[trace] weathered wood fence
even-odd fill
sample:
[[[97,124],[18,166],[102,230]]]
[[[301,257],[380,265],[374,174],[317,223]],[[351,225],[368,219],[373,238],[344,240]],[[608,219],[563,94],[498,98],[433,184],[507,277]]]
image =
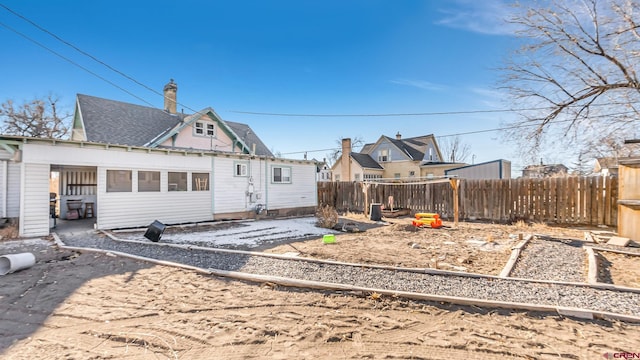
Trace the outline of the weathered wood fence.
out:
[[[607,177],[560,177],[556,178],[534,179],[529,178],[484,180],[460,180],[459,191],[459,215],[461,220],[485,220],[503,222],[522,220],[563,224],[577,224],[617,226],[618,179]],[[365,212],[365,207],[372,203],[381,203],[388,207],[389,196],[393,196],[395,208],[408,208],[414,212],[436,212],[446,219],[453,219],[453,189],[448,181],[438,183],[416,184],[409,183],[385,184],[354,182],[318,182],[318,205],[330,205],[341,211]]]

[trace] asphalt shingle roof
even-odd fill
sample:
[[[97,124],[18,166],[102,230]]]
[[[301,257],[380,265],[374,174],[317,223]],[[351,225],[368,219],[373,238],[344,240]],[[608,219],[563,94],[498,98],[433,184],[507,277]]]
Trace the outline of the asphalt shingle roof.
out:
[[[362,167],[364,168],[375,169],[385,169],[369,155],[368,154],[356,153],[350,153],[351,157]]]
[[[171,114],[161,109],[143,106],[81,94],[77,95],[80,111],[84,124],[87,141],[122,145],[143,146],[175,126],[188,116],[187,114]],[[263,156],[273,156],[273,154],[248,125],[229,121],[224,121],[250,149],[255,142],[256,146],[256,155]]]

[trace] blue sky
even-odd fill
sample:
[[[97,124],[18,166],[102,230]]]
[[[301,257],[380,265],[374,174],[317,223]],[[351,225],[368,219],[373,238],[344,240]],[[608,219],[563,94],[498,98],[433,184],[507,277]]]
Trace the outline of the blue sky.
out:
[[[62,1],[6,0],[1,3],[104,62],[159,92],[171,77],[178,83],[178,108],[198,110],[210,106],[224,119],[249,124],[270,148],[289,158],[300,158],[305,150],[310,158],[323,159],[329,151],[312,151],[337,147],[336,140],[342,137],[358,137],[372,143],[382,135],[394,136],[398,132],[407,137],[429,134],[440,136],[500,127],[509,113],[484,113],[429,116],[295,117],[256,115],[242,112],[313,114],[385,114],[451,112],[500,109],[513,106],[502,102],[497,87],[503,60],[517,44],[511,30],[501,22],[510,10],[507,1],[493,0],[380,0],[166,1]],[[164,106],[161,97],[98,64],[0,7],[0,22],[66,57],[78,65],[73,65],[0,25],[0,36],[4,50],[0,62],[2,77],[0,101],[12,99],[18,102],[55,93],[70,112],[77,93],[145,105]],[[501,141],[498,132],[461,136],[462,141],[470,145],[476,163],[504,158],[512,161],[515,171],[523,165],[509,146]],[[144,102],[76,66],[82,66],[144,100]]]

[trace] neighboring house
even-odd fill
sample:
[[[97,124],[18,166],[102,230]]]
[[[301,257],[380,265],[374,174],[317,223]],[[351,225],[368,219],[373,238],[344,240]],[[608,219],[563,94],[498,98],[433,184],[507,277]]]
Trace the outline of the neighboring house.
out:
[[[320,182],[327,182],[331,181],[332,178],[331,171],[330,167],[326,161],[324,158],[322,162],[318,162],[316,163],[317,171],[317,181]]]
[[[597,158],[594,167],[594,173],[599,174],[603,176],[618,176],[618,158],[612,157],[606,157],[604,158]]]
[[[541,163],[540,165],[530,165],[526,166],[523,170],[522,177],[529,178],[535,178],[558,177],[563,177],[568,175],[568,169],[565,165],[561,164],[548,164],[546,165]]]
[[[444,176],[444,171],[467,164],[442,162],[443,158],[434,136],[428,135],[403,139],[399,133],[393,138],[382,135],[376,143],[367,144],[357,153],[351,151],[351,139],[342,139],[342,154],[331,168],[334,181],[365,181],[385,179],[406,180]]]
[[[497,160],[470,165],[460,167],[444,171],[447,176],[453,177],[453,176],[464,179],[511,179],[511,161],[500,159]]]
[[[165,110],[82,95],[78,95],[75,114],[72,139],[67,141],[8,136],[0,136],[0,217],[19,218],[19,231],[21,236],[41,236],[49,233],[49,187],[51,177],[59,182],[57,195],[60,202],[60,218],[66,218],[69,199],[94,204],[97,229],[105,229],[146,226],[155,220],[168,224],[228,219],[253,218],[259,213],[276,216],[314,213],[317,202],[316,164],[312,161],[276,159],[248,125],[223,121],[210,107],[191,115],[177,114],[175,110],[177,86],[171,81],[165,88]]]

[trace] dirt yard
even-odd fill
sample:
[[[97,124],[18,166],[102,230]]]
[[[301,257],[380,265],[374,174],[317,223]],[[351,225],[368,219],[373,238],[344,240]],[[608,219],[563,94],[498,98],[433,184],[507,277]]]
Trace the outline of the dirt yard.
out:
[[[501,310],[406,300],[363,293],[326,292],[241,282],[113,256],[57,250],[47,241],[28,240],[19,242],[0,242],[0,254],[32,251],[38,260],[35,266],[0,278],[0,359],[329,359],[432,359],[455,358],[484,359],[602,359],[605,353],[640,353],[640,325],[614,321],[570,319],[556,314]],[[455,228],[412,230],[409,219],[401,219],[388,226],[374,227],[361,233],[339,234],[335,244],[322,244],[321,238],[285,244],[262,250],[275,253],[298,252],[301,256],[412,267],[428,267],[491,274],[499,274],[520,234],[538,233],[582,239],[582,230],[520,225],[516,226],[464,223]],[[353,220],[368,222],[354,215]]]

